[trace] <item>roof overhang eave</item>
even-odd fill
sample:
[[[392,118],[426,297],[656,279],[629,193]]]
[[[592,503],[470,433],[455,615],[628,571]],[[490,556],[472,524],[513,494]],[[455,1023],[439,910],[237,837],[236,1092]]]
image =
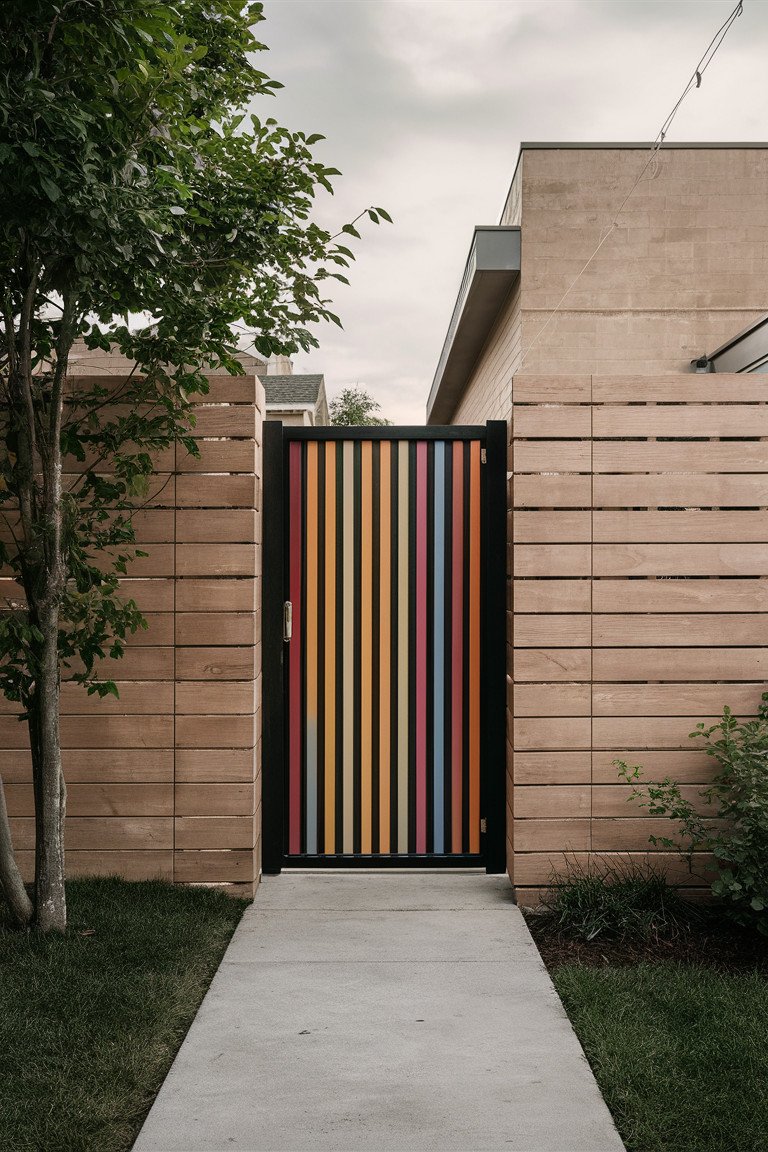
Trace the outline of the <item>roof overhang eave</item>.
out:
[[[714,371],[723,373],[748,371],[756,364],[761,364],[768,355],[768,313],[753,321],[744,329],[708,356]]]
[[[427,403],[427,424],[449,423],[463,394],[474,367],[503,304],[520,275],[521,231],[519,227],[501,226],[483,226],[475,228],[463,278]]]
[[[312,402],[288,401],[272,401],[266,403],[266,411],[270,413],[299,413],[315,410],[316,404]]]

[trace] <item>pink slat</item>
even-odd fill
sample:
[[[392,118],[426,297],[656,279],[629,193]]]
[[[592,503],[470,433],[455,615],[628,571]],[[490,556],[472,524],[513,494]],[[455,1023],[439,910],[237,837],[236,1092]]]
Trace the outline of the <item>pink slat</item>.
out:
[[[463,588],[464,540],[463,477],[464,447],[462,442],[456,440],[453,445],[452,498],[452,587],[451,638],[452,653],[451,664],[452,683],[451,706],[451,771],[452,789],[451,812],[451,851],[456,854],[462,852],[462,742],[463,702],[462,698],[463,642]]]
[[[289,650],[289,854],[300,854],[301,814],[301,736],[302,730],[301,699],[301,642],[302,638],[301,593],[301,551],[302,529],[301,468],[301,444],[293,441],[289,447],[290,550],[289,571],[289,586],[292,605],[293,627]]]
[[[426,713],[427,699],[427,443],[419,442],[416,447],[416,853],[426,853],[426,799],[427,753],[426,749],[427,717]]]

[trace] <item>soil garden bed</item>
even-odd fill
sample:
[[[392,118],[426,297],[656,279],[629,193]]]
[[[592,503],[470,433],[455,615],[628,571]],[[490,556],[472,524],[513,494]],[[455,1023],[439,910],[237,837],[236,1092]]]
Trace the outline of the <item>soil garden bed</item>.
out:
[[[525,919],[548,970],[558,965],[576,963],[594,967],[635,965],[639,963],[655,964],[672,962],[710,967],[724,973],[757,972],[768,976],[768,938],[751,931],[722,927],[717,921],[714,914],[703,910],[700,921],[679,927],[670,935],[655,935],[644,941],[607,939],[600,937],[590,941],[571,937],[554,929],[540,912],[525,910]]]

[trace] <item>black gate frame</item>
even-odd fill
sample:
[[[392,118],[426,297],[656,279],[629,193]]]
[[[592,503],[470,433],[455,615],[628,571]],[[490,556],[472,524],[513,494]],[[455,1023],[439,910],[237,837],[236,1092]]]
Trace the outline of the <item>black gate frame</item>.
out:
[[[262,867],[265,874],[278,874],[284,867],[353,868],[455,868],[484,866],[487,873],[503,873],[506,869],[506,650],[507,518],[506,503],[508,430],[506,421],[489,421],[486,425],[467,426],[307,427],[283,425],[281,421],[265,421],[263,426],[262,537]],[[286,851],[287,730],[285,708],[286,691],[283,630],[283,609],[286,598],[286,516],[288,507],[285,463],[287,445],[292,441],[363,440],[470,440],[479,440],[486,455],[481,467],[481,486],[483,555],[481,565],[481,817],[485,822],[480,855],[347,855],[287,856]]]

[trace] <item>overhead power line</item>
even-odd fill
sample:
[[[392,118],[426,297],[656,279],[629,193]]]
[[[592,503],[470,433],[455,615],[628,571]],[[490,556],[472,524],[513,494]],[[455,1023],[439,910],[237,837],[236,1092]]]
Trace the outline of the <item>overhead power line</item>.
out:
[[[689,93],[701,86],[702,78],[735,20],[742,15],[744,0],[740,0],[716,33],[695,68],[682,93],[663,123],[652,144],[645,164],[606,228],[593,252],[553,309],[525,352],[521,361],[521,368],[575,286],[591,264],[616,227],[625,207],[651,165],[657,162],[658,155],[676,115]]]

